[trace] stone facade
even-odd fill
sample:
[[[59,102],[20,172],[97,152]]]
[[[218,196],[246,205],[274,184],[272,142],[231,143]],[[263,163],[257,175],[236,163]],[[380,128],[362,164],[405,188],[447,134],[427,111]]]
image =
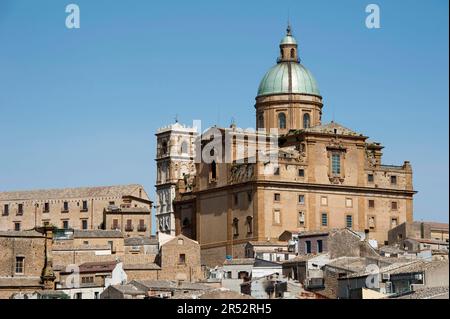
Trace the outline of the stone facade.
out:
[[[405,222],[392,229],[388,233],[388,241],[389,245],[397,245],[403,248],[404,241],[408,239],[427,239],[437,241],[448,244],[449,238],[449,229],[448,224],[431,222]]]
[[[117,185],[119,186],[74,188],[10,192],[0,192],[0,230],[27,230],[47,224],[62,228],[68,228],[94,230],[104,227],[104,211],[109,205],[125,208],[137,207],[151,210],[152,203],[141,185]],[[152,229],[149,223],[147,228]]]
[[[157,231],[175,236],[175,222],[173,202],[176,196],[176,188],[179,180],[183,180],[188,187],[191,181],[191,177],[195,175],[195,169],[194,160],[195,148],[194,141],[197,135],[196,129],[194,128],[183,126],[178,123],[159,129],[156,134],[157,138],[157,155],[156,160],[157,164],[156,197],[156,213]]]
[[[387,242],[389,230],[402,223],[413,221],[413,194],[412,167],[407,160],[401,165],[385,165],[382,161],[382,144],[370,141],[368,137],[334,122],[323,124],[321,120],[323,107],[322,98],[315,87],[311,87],[311,92],[301,93],[302,87],[292,73],[296,66],[292,65],[286,76],[286,83],[282,81],[280,91],[256,96],[255,109],[258,132],[242,132],[233,125],[228,129],[214,127],[202,133],[201,139],[195,141],[196,158],[201,154],[210,154],[210,161],[196,161],[195,178],[191,187],[176,187],[174,206],[177,233],[188,234],[200,243],[202,250],[202,262],[211,266],[219,265],[228,256],[243,258],[245,242],[275,240],[286,230],[309,231],[326,231],[337,228],[347,228],[360,232],[368,232],[369,239],[378,241],[381,245]],[[284,43],[281,47],[281,63],[296,63],[297,59],[286,55]],[[267,147],[266,152],[250,154],[256,140]],[[294,49],[293,56],[297,57],[295,41],[288,41],[290,50]],[[280,136],[274,138],[271,129],[278,129]],[[264,159],[262,155],[270,154],[271,160]],[[225,147],[225,151],[220,151],[219,145]]]
[[[203,278],[200,259],[200,247],[198,243],[182,235],[178,235],[173,239],[163,244],[160,249],[160,259],[161,271],[158,279],[179,280],[193,282],[198,281]]]

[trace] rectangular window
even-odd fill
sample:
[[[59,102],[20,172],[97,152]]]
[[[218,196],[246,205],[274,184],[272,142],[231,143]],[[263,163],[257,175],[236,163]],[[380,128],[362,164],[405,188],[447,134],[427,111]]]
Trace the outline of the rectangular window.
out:
[[[393,210],[397,210],[398,208],[398,203],[396,201],[392,201],[391,204],[391,209]]]
[[[321,198],[321,204],[322,206],[326,206],[328,205],[328,201],[327,197],[323,196]]]
[[[48,213],[50,209],[50,205],[49,202],[45,202],[44,204],[44,208],[43,212],[45,213]]]
[[[69,221],[68,220],[64,220],[63,223],[63,229],[69,229]]]
[[[390,181],[392,185],[396,185],[397,183],[397,176],[395,175],[393,175],[390,177]]]
[[[391,228],[394,228],[398,226],[398,218],[391,218]]]
[[[279,193],[275,193],[274,196],[274,201],[280,201],[280,200],[281,197]]]
[[[280,175],[280,168],[279,167],[275,167],[274,170],[274,175]]]
[[[347,208],[351,208],[353,207],[353,203],[352,198],[346,198],[346,206]]]
[[[110,205],[112,206],[116,204],[115,203],[114,201],[110,201],[109,204]]]
[[[370,230],[374,230],[376,227],[376,221],[374,216],[369,216],[368,219],[368,226]]]
[[[332,154],[332,174],[335,175],[340,175],[341,172],[340,159],[341,161],[340,154],[333,153],[335,154]]]
[[[9,205],[7,204],[4,205],[3,215],[5,216],[9,215]]]
[[[15,269],[15,273],[18,274],[23,274],[24,272],[24,257],[18,256],[16,258]]]
[[[237,206],[238,206],[239,202],[239,198],[238,194],[234,194],[233,199],[234,197],[234,205]]]
[[[118,223],[118,219],[113,219],[112,229],[115,230],[119,229]]]
[[[126,223],[126,231],[131,231],[133,230],[132,221],[131,219],[128,219]]]
[[[298,215],[298,222],[300,223],[298,223],[300,227],[303,227],[305,224],[305,216],[304,212],[299,212]]]
[[[18,204],[18,213],[16,214],[20,215],[23,215],[23,204]]]
[[[87,230],[88,228],[88,221],[86,220],[82,220],[82,230]]]
[[[184,254],[179,254],[179,264],[185,264],[186,262],[186,255]]]
[[[375,206],[375,201],[373,200],[368,200],[368,207],[370,208],[374,208]]]
[[[82,277],[82,283],[85,284],[92,284],[94,281],[94,277],[90,276],[86,277]]]
[[[63,212],[68,212],[69,210],[69,203],[66,201],[64,201],[63,206]]]
[[[83,241],[83,245],[89,245],[89,241]]]
[[[367,178],[368,182],[369,183],[373,183],[374,181],[374,175],[372,174],[368,174],[368,180]]]
[[[348,228],[352,228],[353,224],[353,222],[352,215],[347,215],[346,218],[346,227]]]
[[[279,210],[275,210],[273,214],[274,215],[273,218],[273,223],[277,225],[281,223],[281,214]]]
[[[21,229],[21,223],[19,222],[15,222],[14,225],[14,230],[16,231],[20,231]]]
[[[81,210],[84,211],[88,211],[88,204],[87,200],[83,200],[82,202],[82,206]]]
[[[82,299],[82,294],[83,293],[79,292],[75,294],[75,299]]]
[[[320,253],[323,251],[323,241],[321,240],[317,240],[317,252]]]
[[[311,241],[307,240],[309,241],[305,241],[305,246],[306,254],[310,254],[311,252]]]
[[[328,217],[327,213],[322,213],[321,216],[321,225],[324,226],[328,226]]]
[[[138,231],[146,231],[145,221],[144,219],[141,219],[139,220]]]
[[[305,195],[299,195],[298,198],[298,203],[302,205],[305,203]]]
[[[298,176],[300,177],[304,177],[305,176],[305,172],[304,169],[299,169],[298,172]]]

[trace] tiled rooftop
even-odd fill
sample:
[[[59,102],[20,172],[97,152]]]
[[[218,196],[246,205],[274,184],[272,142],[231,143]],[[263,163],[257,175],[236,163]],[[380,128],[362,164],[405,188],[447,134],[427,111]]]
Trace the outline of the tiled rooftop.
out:
[[[136,189],[143,188],[140,184],[131,184],[129,185],[119,185],[111,186],[89,187],[69,188],[53,189],[45,189],[22,191],[0,192],[0,201],[5,200],[41,200],[54,199],[77,198],[87,198],[110,197],[119,197],[132,194]]]

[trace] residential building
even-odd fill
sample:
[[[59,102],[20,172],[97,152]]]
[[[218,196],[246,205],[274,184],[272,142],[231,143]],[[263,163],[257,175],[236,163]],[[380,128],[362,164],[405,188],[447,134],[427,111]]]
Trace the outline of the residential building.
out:
[[[121,262],[111,261],[106,262],[95,262],[83,263],[77,267],[73,267],[70,271],[61,271],[55,282],[55,289],[60,290],[66,294],[72,299],[100,299],[100,295],[108,286],[113,285],[124,284],[127,280],[127,275],[123,269],[123,265]]]
[[[15,230],[27,230],[46,225],[52,225],[59,228],[66,229],[90,230],[103,229],[111,229],[105,225],[104,210],[110,205],[122,208],[145,208],[151,211],[152,203],[143,187],[137,184],[99,187],[87,187],[6,192],[0,192],[0,231]],[[145,224],[147,228],[152,229],[148,212]]]

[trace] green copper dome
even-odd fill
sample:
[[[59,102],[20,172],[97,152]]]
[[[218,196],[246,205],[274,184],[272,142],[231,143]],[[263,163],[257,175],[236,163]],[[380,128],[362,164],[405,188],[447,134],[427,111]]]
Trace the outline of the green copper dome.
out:
[[[260,83],[257,96],[261,96],[275,94],[291,93],[302,94],[308,94],[320,96],[320,92],[317,84],[311,73],[300,63],[300,59],[298,57],[298,46],[296,41],[291,32],[290,24],[288,24],[286,34],[280,44],[280,56],[277,61],[277,65],[273,66],[264,76]]]
[[[295,62],[280,62],[269,70],[265,75],[260,83],[257,96],[260,96],[273,94],[288,93],[320,95],[320,92],[316,81],[310,72],[302,64]]]

